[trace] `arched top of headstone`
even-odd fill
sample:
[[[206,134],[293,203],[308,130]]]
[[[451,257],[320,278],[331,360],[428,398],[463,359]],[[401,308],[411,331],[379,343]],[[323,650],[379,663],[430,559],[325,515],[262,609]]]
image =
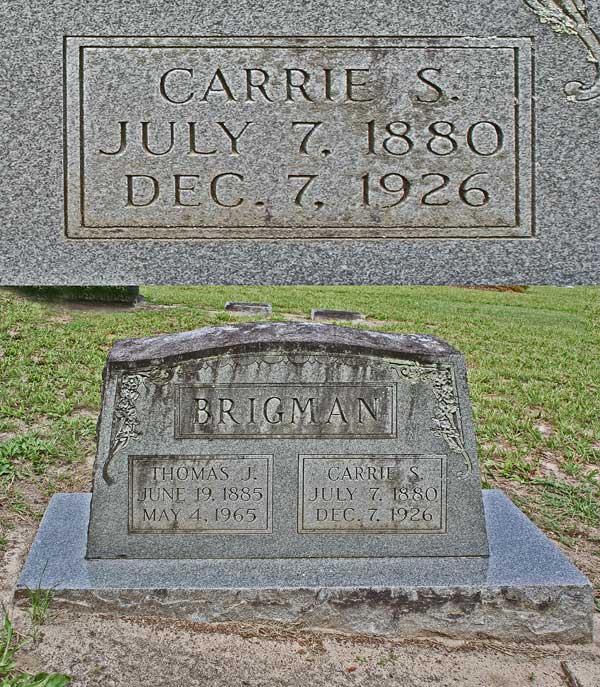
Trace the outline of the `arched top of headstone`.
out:
[[[447,343],[433,336],[415,334],[411,335],[361,330],[332,325],[309,323],[243,323],[203,328],[187,332],[137,339],[129,339],[117,341],[110,352],[107,363],[114,367],[133,368],[155,362],[178,362],[193,358],[206,357],[227,353],[234,354],[265,352],[270,350],[311,351],[398,357],[428,362],[441,356],[456,356],[460,353]]]

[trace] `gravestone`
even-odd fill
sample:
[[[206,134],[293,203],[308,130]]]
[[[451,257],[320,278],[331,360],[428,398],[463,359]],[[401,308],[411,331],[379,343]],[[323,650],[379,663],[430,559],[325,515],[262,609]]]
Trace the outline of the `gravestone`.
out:
[[[104,375],[92,498],[86,494],[54,496],[18,585],[17,598],[31,586],[52,589],[55,604],[82,606],[97,611],[168,615],[195,620],[278,620],[300,622],[308,626],[398,636],[435,632],[459,636],[481,635],[512,639],[584,641],[591,637],[592,591],[588,582],[541,533],[499,492],[482,492],[463,355],[443,341],[429,336],[391,334],[309,323],[247,323],[115,343],[109,355]]]
[[[25,294],[43,300],[82,303],[110,304],[117,305],[132,306],[145,302],[140,293],[138,286],[28,286],[18,289]]]
[[[244,315],[263,315],[268,316],[272,315],[272,305],[268,303],[257,303],[235,302],[227,302],[224,308],[226,312],[243,316]]]
[[[362,313],[353,311],[334,310],[328,309],[311,309],[311,320],[316,321],[322,320],[353,321],[360,321],[366,319]]]
[[[104,381],[104,405],[100,426],[87,557],[266,558],[444,555],[457,556],[488,555],[480,481],[462,356],[447,345],[430,337],[393,336],[335,328],[288,324],[258,325],[246,327],[208,328],[186,337],[164,337],[141,344],[127,341],[112,348]]]
[[[0,249],[1,283],[162,283],[333,284],[348,283],[575,284],[599,282],[600,238],[597,205],[598,138],[595,134],[600,100],[600,14],[597,0],[494,0],[486,3],[406,0],[396,12],[385,2],[247,2],[153,4],[142,0],[107,0],[85,3],[85,12],[74,12],[72,4],[32,1],[16,9],[10,2],[0,5],[1,80],[2,86]]]

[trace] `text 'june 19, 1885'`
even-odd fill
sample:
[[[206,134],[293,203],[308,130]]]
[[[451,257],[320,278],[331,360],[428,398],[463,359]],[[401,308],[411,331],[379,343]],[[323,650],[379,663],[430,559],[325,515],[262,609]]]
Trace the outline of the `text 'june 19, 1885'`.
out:
[[[110,237],[190,238],[381,237],[523,237],[532,236],[531,199],[531,48],[529,39],[405,38],[217,39],[189,38],[67,38],[67,236],[79,238]]]

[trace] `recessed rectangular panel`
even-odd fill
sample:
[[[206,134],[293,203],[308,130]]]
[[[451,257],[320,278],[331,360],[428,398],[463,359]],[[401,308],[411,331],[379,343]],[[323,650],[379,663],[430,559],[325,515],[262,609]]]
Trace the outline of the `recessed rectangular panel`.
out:
[[[294,437],[344,436],[349,438],[370,437],[390,438],[395,436],[395,385],[338,383],[334,384],[238,384],[205,386],[177,385],[175,397],[175,438],[226,437],[238,436],[255,437]]]
[[[271,532],[272,455],[208,455],[204,456],[129,456],[129,532],[137,534],[255,534]]]
[[[67,203],[67,236],[79,238],[233,238],[532,237],[532,181],[531,40],[527,38],[248,38],[70,37],[66,39]]]
[[[331,532],[340,535],[347,533],[365,533],[409,534],[442,533],[446,531],[446,456],[409,455],[299,455],[299,467],[298,532],[303,533]]]

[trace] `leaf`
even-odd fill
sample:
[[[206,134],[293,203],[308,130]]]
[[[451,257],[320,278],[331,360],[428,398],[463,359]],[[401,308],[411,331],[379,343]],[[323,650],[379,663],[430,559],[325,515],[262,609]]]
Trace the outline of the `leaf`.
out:
[[[64,687],[71,682],[71,678],[67,675],[54,673],[53,674],[45,673],[39,673],[33,676],[25,675],[22,675],[16,678],[17,681],[10,687]]]
[[[51,674],[41,673],[33,677],[32,687],[63,687],[71,682],[71,678],[69,676],[62,674]]]

